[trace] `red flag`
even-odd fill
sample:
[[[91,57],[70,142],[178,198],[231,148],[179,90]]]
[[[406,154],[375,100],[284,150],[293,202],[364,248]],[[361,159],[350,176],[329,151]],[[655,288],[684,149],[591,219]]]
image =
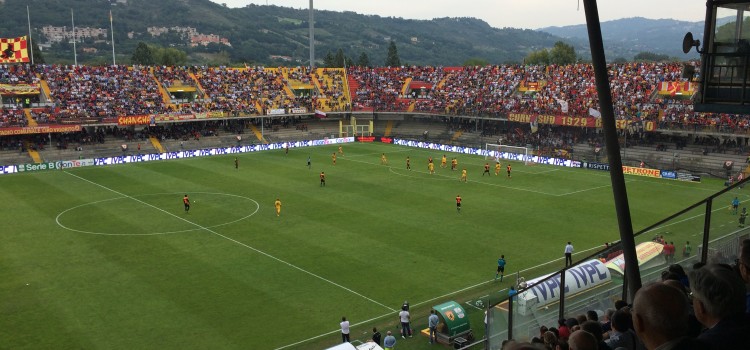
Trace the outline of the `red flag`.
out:
[[[22,37],[12,38],[0,38],[0,63],[13,63],[30,62],[27,47],[28,44],[26,35]]]

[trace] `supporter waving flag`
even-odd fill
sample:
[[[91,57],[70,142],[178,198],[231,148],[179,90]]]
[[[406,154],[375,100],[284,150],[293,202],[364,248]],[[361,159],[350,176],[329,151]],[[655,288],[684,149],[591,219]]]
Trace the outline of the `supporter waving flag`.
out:
[[[326,118],[327,116],[328,115],[324,112],[320,110],[316,109],[315,112],[315,117],[318,118]]]

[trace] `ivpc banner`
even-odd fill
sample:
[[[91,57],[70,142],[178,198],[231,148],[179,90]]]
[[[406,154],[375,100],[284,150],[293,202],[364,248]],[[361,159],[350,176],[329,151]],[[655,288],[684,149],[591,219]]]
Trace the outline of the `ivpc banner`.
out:
[[[349,143],[354,142],[354,137],[346,137],[344,138],[328,138],[316,140],[311,140],[265,144],[228,147],[196,150],[191,150],[150,154],[123,155],[112,157],[102,157],[90,159],[74,160],[52,162],[20,164],[16,166],[0,166],[0,174],[9,174],[19,172],[28,172],[48,170],[56,170],[89,166],[98,166],[145,162],[163,160],[176,159],[233,154],[289,148],[294,148]]]

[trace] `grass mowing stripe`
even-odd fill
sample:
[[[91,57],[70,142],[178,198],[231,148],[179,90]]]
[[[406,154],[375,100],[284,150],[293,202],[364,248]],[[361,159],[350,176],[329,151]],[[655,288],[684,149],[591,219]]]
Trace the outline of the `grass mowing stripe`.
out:
[[[492,279],[485,281],[454,291],[419,302],[410,305],[413,307],[418,307],[439,299],[443,299],[481,286],[496,281]],[[275,350],[281,350],[306,343],[333,334],[337,333],[341,330],[334,330],[329,332],[325,333],[276,348]],[[515,272],[510,272],[506,275],[511,276],[515,273],[518,274],[542,267],[564,259],[564,256],[556,259],[531,267]],[[352,324],[351,327],[355,327],[373,322],[393,315],[392,313],[388,313],[366,320]],[[573,256],[586,253],[602,248],[597,246],[573,253]]]
[[[513,190],[529,192],[549,196],[560,196],[555,194],[527,189],[507,186],[490,183],[480,181],[472,180],[467,180],[467,182],[481,184],[503,188],[505,188]],[[367,164],[380,166],[380,164],[369,162],[357,160],[351,160],[349,161],[362,163]],[[453,177],[446,175],[438,174],[437,171],[434,175],[445,178],[453,179]],[[428,174],[428,172],[420,171],[414,171],[418,173]],[[388,165],[388,168],[391,168],[393,166]]]
[[[180,220],[225,239],[254,251],[267,257],[310,275],[349,292],[365,299],[373,303],[383,307],[393,312],[397,311],[396,310],[349,288],[341,285],[337,283],[283,260],[258,249],[231,238],[205,227],[169,212],[163,209],[105,186],[66,171],[65,173],[74,177],[122,196],[128,198],[155,209]]]

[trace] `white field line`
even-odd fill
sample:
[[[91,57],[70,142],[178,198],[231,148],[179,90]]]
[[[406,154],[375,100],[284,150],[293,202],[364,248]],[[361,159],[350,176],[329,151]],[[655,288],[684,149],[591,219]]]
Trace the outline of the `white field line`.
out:
[[[485,284],[495,282],[494,278],[489,280],[482,282],[436,297],[413,304],[411,306],[418,306],[432,302],[438,299],[442,299],[470,289],[478,287]],[[340,328],[332,331],[315,336],[279,347],[273,350],[280,350],[292,347],[340,332]],[[393,312],[374,317],[351,325],[351,327],[354,327],[370,323],[388,316],[395,316]],[[564,260],[564,256],[541,264],[536,266],[524,269],[517,272],[509,272],[508,275],[512,275],[514,273],[521,273],[559,261]],[[600,246],[597,246],[578,252],[573,253],[574,256],[577,255],[601,248]]]
[[[658,227],[654,228],[650,230],[646,232],[651,232],[671,226],[680,223],[685,222],[689,220],[692,220],[705,215],[705,211],[700,214],[699,214],[684,218],[684,219],[677,221],[670,222]],[[723,210],[727,210],[725,206],[721,206],[716,208],[712,210],[712,213]],[[700,231],[699,234],[703,235],[703,231]],[[744,203],[741,200],[740,204]],[[728,221],[731,223],[734,221]],[[697,207],[700,208],[702,207]]]
[[[555,196],[561,197],[589,191],[605,188],[611,187],[611,183],[606,185],[599,186],[570,192],[557,195]]]
[[[557,197],[561,197],[579,193],[595,190],[603,188],[611,188],[611,182],[610,184],[594,187],[589,188],[570,192],[565,193],[556,195]],[[635,180],[631,180],[625,179],[626,184],[632,182],[636,181]]]
[[[340,288],[369,301],[375,304],[383,307],[393,312],[398,311],[385,305],[351,289],[311,272],[297,266],[258,249],[243,243],[205,227],[153,205],[105,186],[66,171],[64,172],[69,175],[70,175],[89,183],[117,194],[121,196],[126,197],[178,219],[232,242],[249,249],[297,270],[319,279],[330,284]]]
[[[482,308],[475,306],[471,301],[467,301],[464,303],[474,308],[479,310],[483,310]]]

